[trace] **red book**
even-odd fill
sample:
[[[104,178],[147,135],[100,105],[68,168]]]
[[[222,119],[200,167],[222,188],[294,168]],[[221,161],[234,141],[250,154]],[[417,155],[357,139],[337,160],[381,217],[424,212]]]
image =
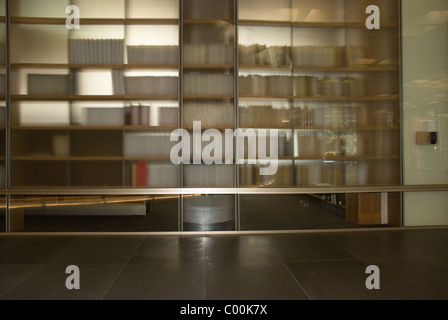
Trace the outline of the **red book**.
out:
[[[137,161],[136,164],[136,177],[137,187],[146,187],[147,185],[147,165],[146,161]]]

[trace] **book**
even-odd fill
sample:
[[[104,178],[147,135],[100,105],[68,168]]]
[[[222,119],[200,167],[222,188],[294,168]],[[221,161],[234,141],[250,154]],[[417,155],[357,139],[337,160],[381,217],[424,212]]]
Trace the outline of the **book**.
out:
[[[136,164],[136,186],[139,187],[143,187],[147,186],[147,165],[146,161],[137,161]]]

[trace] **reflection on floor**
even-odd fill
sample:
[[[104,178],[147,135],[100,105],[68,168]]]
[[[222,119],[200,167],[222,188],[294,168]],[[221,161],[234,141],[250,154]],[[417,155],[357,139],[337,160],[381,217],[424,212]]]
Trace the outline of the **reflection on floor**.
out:
[[[22,234],[8,236],[0,233],[0,300],[84,299],[91,300],[226,300],[255,300],[273,307],[268,300],[412,300],[420,299],[448,300],[448,228],[399,230],[388,229],[355,229],[348,231],[311,231],[283,234],[210,235],[204,236],[186,234],[165,236],[146,235],[96,236],[40,235],[34,236]],[[65,285],[68,275],[65,271],[68,265],[76,265],[80,271],[80,290],[68,290]],[[377,266],[380,273],[378,289],[368,289],[365,282],[370,274],[366,274],[367,266]],[[179,310],[163,310],[164,316],[179,315]],[[270,314],[270,318],[289,318],[283,317]],[[301,305],[297,305],[298,312],[302,311]]]
[[[186,199],[183,204],[184,212],[189,212],[188,219],[197,219],[191,223],[184,214],[183,229],[180,229],[179,214],[179,203],[178,198],[151,200],[147,214],[133,215],[121,215],[121,211],[112,215],[89,215],[83,211],[74,215],[65,215],[67,207],[59,206],[49,214],[41,214],[34,208],[25,210],[24,227],[23,232],[166,232],[183,230],[188,231],[234,231],[237,224],[234,219],[235,196],[200,196],[204,199],[194,198]],[[343,212],[336,212],[325,207],[314,197],[307,195],[239,195],[239,206],[240,216],[238,221],[240,230],[250,231],[269,230],[294,230],[356,228],[361,227],[346,220]],[[198,205],[197,200],[201,200],[204,206]],[[216,217],[225,218],[222,222]]]

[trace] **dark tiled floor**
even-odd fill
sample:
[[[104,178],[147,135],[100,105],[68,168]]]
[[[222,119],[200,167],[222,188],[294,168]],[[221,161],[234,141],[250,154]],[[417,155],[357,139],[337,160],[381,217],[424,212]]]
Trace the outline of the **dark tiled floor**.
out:
[[[448,227],[435,229],[389,230],[342,230],[330,232],[311,232],[272,234],[185,234],[161,235],[61,235],[0,235],[0,300],[50,300],[54,299],[127,300],[348,300],[448,300]],[[68,276],[65,272],[67,265],[79,266],[81,289],[69,291],[64,284]],[[380,271],[380,289],[371,290],[366,289],[366,268],[370,265],[377,265]]]

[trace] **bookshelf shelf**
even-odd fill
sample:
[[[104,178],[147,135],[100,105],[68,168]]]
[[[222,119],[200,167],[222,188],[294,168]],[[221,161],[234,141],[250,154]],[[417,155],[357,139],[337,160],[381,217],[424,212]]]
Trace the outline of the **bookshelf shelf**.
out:
[[[307,160],[328,161],[353,161],[376,160],[399,159],[399,155],[381,155],[353,156],[328,155],[324,155],[323,157],[294,157],[294,160]]]
[[[234,21],[230,19],[215,19],[209,18],[211,19],[203,18],[184,18],[183,23],[189,25],[201,25],[220,24],[222,23],[227,24],[234,24]]]
[[[15,24],[19,24],[54,25],[61,25],[65,26],[66,22],[66,18],[61,18],[39,17],[15,17],[11,17],[11,22]],[[80,24],[91,25],[122,25],[125,23],[125,19],[115,19],[111,18],[97,19],[92,19],[80,18]]]
[[[177,100],[177,95],[12,95],[11,98],[12,100],[21,101],[95,101],[109,101],[132,100]]]
[[[215,64],[205,64],[199,65],[184,65],[183,68],[190,71],[193,70],[222,70],[220,69],[227,70],[232,70],[234,69],[234,65],[228,64],[219,65]]]
[[[32,69],[36,68],[41,69],[118,69],[127,70],[140,69],[173,70],[178,70],[178,66],[170,64],[150,64],[152,65],[144,64],[62,64],[40,63],[15,63],[11,64],[11,68],[17,69],[28,68]]]
[[[12,161],[66,161],[70,159],[67,157],[63,157],[49,156],[43,155],[41,156],[12,156]]]
[[[272,27],[274,26],[291,28],[289,27],[322,28],[365,28],[365,22],[322,22],[300,21],[274,20],[262,19],[240,19],[238,23],[242,26],[261,27]],[[381,24],[382,27],[389,28],[398,28],[398,25],[395,23],[386,22]]]
[[[80,17],[80,25],[179,25],[179,19],[163,18],[120,18],[84,18]],[[17,24],[56,25],[66,25],[66,18],[35,17],[19,17],[11,17],[11,22]],[[205,21],[199,23],[206,23]],[[3,17],[3,23],[5,20]]]
[[[293,70],[296,72],[354,72],[369,72],[367,71],[375,72],[388,71],[397,72],[399,71],[398,66],[394,65],[383,65],[379,63],[375,63],[375,64],[355,66],[326,67],[301,66],[280,66],[258,65],[240,65],[239,69],[246,72],[257,72],[267,70],[283,70],[288,71]]]
[[[350,102],[363,101],[395,101],[399,99],[399,97],[395,95],[393,96],[373,96],[355,97],[333,96],[322,96],[318,97],[300,96],[285,96],[263,95],[242,95],[241,98],[246,99],[280,99],[291,100],[314,101],[331,101],[340,102],[346,101]]]

